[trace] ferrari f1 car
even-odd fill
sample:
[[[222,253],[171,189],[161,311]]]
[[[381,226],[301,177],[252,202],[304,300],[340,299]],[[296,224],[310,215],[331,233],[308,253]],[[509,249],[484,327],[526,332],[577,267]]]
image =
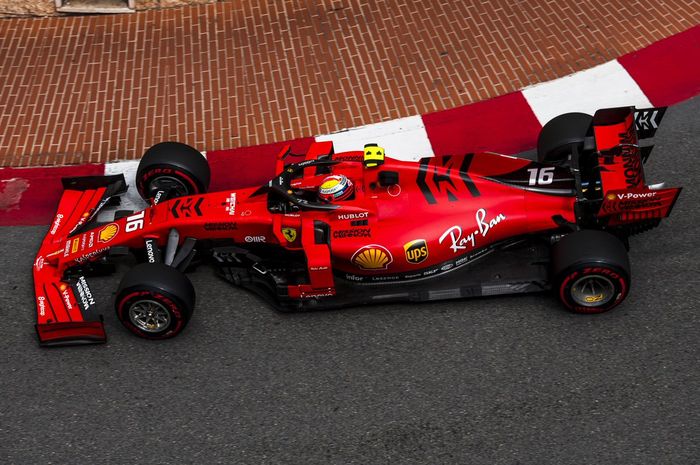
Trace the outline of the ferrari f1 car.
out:
[[[117,211],[110,222],[98,222],[97,213],[127,189],[123,175],[64,179],[64,190],[56,215],[36,257],[33,268],[38,316],[37,333],[44,346],[106,341],[102,318],[86,277],[114,271],[114,260],[127,253],[142,261],[125,274],[116,292],[115,307],[119,320],[136,335],[151,339],[169,338],[181,332],[191,318],[195,304],[195,290],[184,272],[201,262],[211,261],[225,280],[255,292],[279,311],[293,311],[406,301],[416,302],[552,290],[567,309],[582,313],[601,313],[619,305],[631,290],[627,237],[654,227],[669,214],[682,189],[646,184],[643,167],[651,148],[640,146],[639,140],[652,137],[666,109],[639,109],[625,107],[600,110],[592,117],[578,112],[561,115],[545,125],[539,136],[536,159],[481,153],[425,158],[416,163],[390,159],[377,144],[367,144],[363,151],[334,153],[332,142],[313,143],[304,155],[293,155],[287,148],[278,155],[276,176],[265,185],[208,193],[210,174],[206,159],[194,148],[173,141],[154,145],[142,156],[134,185],[150,206],[142,211]]]

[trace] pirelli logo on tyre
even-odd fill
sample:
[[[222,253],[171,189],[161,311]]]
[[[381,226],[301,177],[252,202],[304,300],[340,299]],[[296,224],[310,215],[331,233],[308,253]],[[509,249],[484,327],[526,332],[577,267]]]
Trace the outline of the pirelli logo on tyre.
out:
[[[426,241],[423,239],[417,239],[406,243],[403,247],[405,252],[405,256],[408,263],[415,264],[421,263],[427,259],[428,255],[428,247]]]

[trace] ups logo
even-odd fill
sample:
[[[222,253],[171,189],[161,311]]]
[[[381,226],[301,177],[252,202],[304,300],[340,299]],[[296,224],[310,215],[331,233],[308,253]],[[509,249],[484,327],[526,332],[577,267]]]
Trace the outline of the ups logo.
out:
[[[404,249],[407,262],[414,264],[418,264],[426,260],[428,256],[428,249],[426,241],[423,239],[417,239],[404,244]]]

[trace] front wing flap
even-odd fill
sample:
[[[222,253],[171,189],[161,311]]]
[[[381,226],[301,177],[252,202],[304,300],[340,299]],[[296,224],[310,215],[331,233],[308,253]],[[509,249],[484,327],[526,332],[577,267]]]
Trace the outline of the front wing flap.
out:
[[[609,218],[609,226],[649,220],[656,220],[668,217],[681,191],[681,188],[668,188],[656,189],[643,188],[632,190],[622,190],[608,191],[601,205],[598,216],[602,218]]]
[[[86,235],[76,236],[78,232],[90,222],[110,199],[127,191],[123,175],[116,176],[100,176],[64,179],[63,184],[65,189],[59,202],[59,206],[34,262],[33,272],[37,313],[37,321],[36,328],[40,344],[48,346],[93,343],[101,343],[107,341],[101,315],[97,310],[95,300],[84,276],[78,274],[67,278],[61,258],[87,245],[80,241],[86,241]]]
[[[44,270],[35,273],[35,289],[37,309],[37,320],[36,329],[40,344],[46,346],[69,345],[92,343],[104,343],[106,339],[102,316],[98,311],[91,291],[84,277],[80,276],[76,279],[62,280],[48,264]]]

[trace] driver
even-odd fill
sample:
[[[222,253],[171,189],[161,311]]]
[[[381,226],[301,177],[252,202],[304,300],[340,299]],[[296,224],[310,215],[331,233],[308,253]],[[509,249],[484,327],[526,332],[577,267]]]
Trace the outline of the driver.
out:
[[[340,201],[349,199],[354,192],[353,182],[344,175],[340,174],[341,175],[330,175],[325,178],[319,187],[319,198],[324,201],[329,202]]]

